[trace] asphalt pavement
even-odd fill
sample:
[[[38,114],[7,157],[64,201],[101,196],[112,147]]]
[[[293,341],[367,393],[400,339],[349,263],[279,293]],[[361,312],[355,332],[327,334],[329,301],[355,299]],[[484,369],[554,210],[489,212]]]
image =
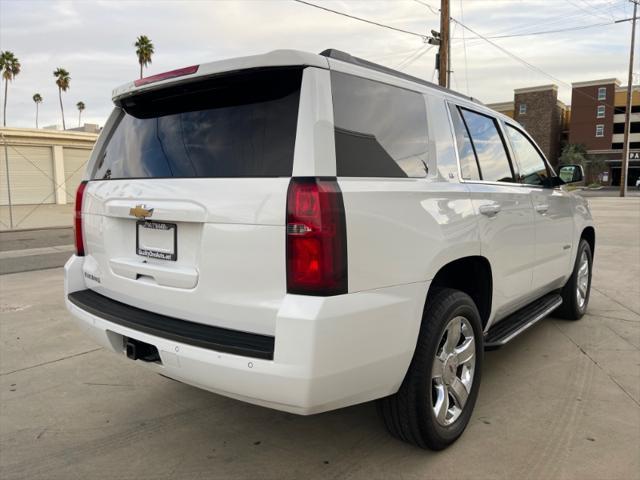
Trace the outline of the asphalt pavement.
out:
[[[7,231],[0,231],[0,274],[4,274],[59,267],[65,263],[74,250],[74,236],[72,227],[54,228]]]

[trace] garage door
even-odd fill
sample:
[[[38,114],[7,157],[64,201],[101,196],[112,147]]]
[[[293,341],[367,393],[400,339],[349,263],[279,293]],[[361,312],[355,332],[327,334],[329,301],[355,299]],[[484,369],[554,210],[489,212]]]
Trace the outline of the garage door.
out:
[[[55,203],[53,166],[52,157],[52,147],[39,147],[17,146],[9,145],[7,149],[9,164],[9,174],[12,204],[16,205],[25,204]],[[0,204],[8,206],[8,199],[5,154],[5,149],[0,147]]]
[[[67,202],[71,202],[75,201],[75,192],[79,183],[82,179],[85,171],[86,165],[91,153],[90,149],[69,148],[65,147],[63,150],[64,165],[67,195]]]

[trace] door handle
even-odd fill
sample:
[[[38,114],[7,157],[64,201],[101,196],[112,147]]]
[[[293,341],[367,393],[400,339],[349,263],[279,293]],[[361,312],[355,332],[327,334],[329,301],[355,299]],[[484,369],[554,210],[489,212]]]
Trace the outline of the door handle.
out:
[[[481,205],[479,208],[480,213],[489,217],[493,217],[499,213],[501,209],[500,205],[496,204],[491,204],[487,205]]]
[[[540,204],[535,206],[535,210],[540,214],[544,215],[548,212],[549,206],[548,204]]]

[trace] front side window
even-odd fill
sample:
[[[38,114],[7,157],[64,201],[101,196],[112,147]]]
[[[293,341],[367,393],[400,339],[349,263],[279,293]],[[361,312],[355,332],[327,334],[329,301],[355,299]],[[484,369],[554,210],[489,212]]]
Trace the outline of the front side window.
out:
[[[508,156],[501,136],[499,132],[497,122],[494,118],[461,108],[461,111],[475,150],[483,180],[493,182],[513,182],[513,176]]]
[[[426,105],[422,94],[397,87],[335,71],[331,75],[334,116],[337,175],[347,177],[425,177],[427,173],[427,155],[428,147]]]
[[[598,100],[606,100],[606,87],[599,87],[598,90]]]
[[[536,185],[543,186],[549,175],[545,161],[536,148],[529,139],[514,127],[507,125],[506,130],[517,162],[519,167],[519,175],[518,179],[519,183],[530,185]]]
[[[604,126],[603,124],[600,124],[596,125],[596,132],[595,136],[598,137],[604,137]]]
[[[604,118],[605,116],[605,107],[604,105],[600,105],[598,106],[597,107],[597,118]]]
[[[527,105],[523,103],[519,105],[519,114],[521,115],[526,114],[527,110]]]

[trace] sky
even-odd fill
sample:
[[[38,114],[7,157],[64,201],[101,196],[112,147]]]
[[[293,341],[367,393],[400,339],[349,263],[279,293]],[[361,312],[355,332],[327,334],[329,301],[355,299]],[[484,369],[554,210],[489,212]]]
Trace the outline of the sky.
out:
[[[62,123],[53,71],[60,66],[71,73],[70,89],[63,96],[67,126],[78,126],[77,101],[84,101],[83,123],[103,124],[112,107],[111,92],[116,86],[137,78],[139,69],[133,45],[138,35],[148,35],[155,46],[155,54],[145,76],[185,66],[284,48],[318,52],[328,48],[335,48],[428,80],[433,80],[436,48],[429,49],[420,37],[368,24],[288,0],[156,0],[152,2],[125,0],[59,1],[0,0],[0,50],[9,50],[19,58],[23,70],[8,87],[7,126],[33,127],[35,122],[34,92],[40,93],[45,101],[40,106],[40,126]],[[569,104],[571,82],[616,77],[626,84],[630,40],[631,22],[612,24],[615,19],[629,18],[633,12],[629,0],[451,0],[451,16],[483,36],[521,35],[490,40],[532,66],[527,66],[457,24],[452,24],[452,88],[487,103],[513,100],[513,89],[555,83],[559,88],[559,98]],[[419,34],[439,29],[438,0],[307,0],[328,8]],[[595,25],[607,25],[540,35],[522,34]]]

